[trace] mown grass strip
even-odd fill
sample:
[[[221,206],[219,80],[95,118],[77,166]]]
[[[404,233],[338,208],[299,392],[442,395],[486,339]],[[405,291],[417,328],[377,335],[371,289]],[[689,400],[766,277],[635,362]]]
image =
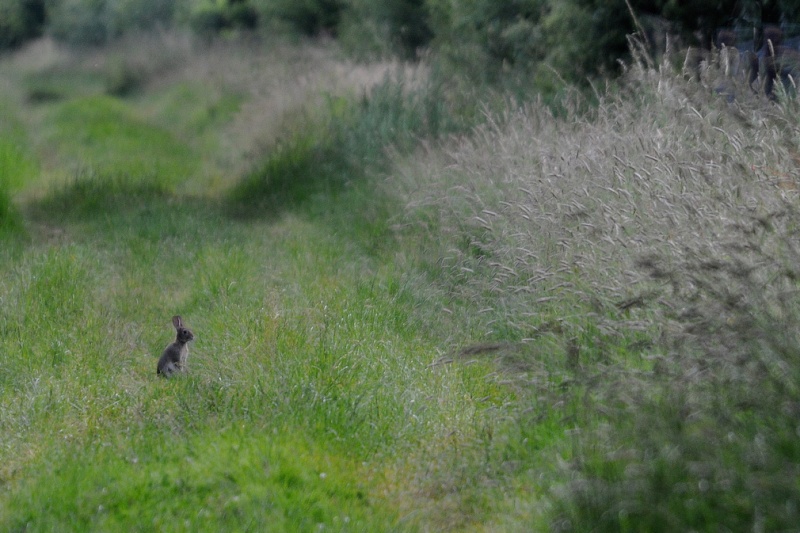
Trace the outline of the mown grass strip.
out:
[[[98,95],[78,98],[57,105],[51,110],[49,144],[56,147],[56,160],[68,169],[78,170],[87,169],[100,173],[114,175],[125,174],[134,176],[147,175],[157,175],[162,182],[172,186],[190,177],[198,168],[197,155],[185,144],[181,142],[165,129],[154,126],[138,118],[122,102],[108,96]]]

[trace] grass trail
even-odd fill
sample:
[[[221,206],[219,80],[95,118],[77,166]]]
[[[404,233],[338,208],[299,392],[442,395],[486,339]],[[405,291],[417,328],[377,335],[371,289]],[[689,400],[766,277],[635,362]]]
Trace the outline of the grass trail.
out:
[[[444,439],[448,446],[470,436],[492,407],[502,405],[510,394],[488,377],[488,366],[430,368],[439,351],[428,328],[419,322],[414,308],[430,304],[420,300],[414,276],[394,266],[393,261],[366,253],[338,227],[335,213],[321,219],[289,213],[277,219],[241,221],[228,217],[219,205],[196,197],[148,194],[145,198],[128,195],[125,208],[70,217],[54,208],[32,215],[42,232],[33,243],[3,250],[0,319],[4,357],[0,405],[4,528],[103,530],[132,525],[208,530],[247,528],[303,531],[321,524],[337,529],[381,529],[399,523],[401,512],[378,488],[386,474],[414,478],[416,466],[402,458],[425,451],[421,444]],[[168,317],[180,312],[195,332],[188,377],[167,382],[155,377],[155,360],[174,335]]]
[[[225,54],[191,55],[177,45],[164,56],[187,55],[170,79],[150,83],[145,76],[123,98],[109,90],[107,75],[137,65],[101,55],[87,59],[48,49],[24,51],[1,66],[17,84],[3,87],[6,95],[19,106],[5,109],[16,125],[5,134],[15,142],[15,193],[25,232],[7,237],[0,258],[0,530],[176,530],[363,531],[460,529],[486,520],[501,499],[488,493],[498,475],[482,472],[485,464],[499,470],[506,443],[494,437],[514,422],[502,413],[521,391],[501,384],[489,359],[462,364],[437,364],[471,337],[469,329],[455,333],[440,299],[389,225],[394,200],[350,175],[353,158],[330,140],[359,143],[357,135],[381,133],[358,151],[358,158],[379,158],[380,141],[395,135],[392,124],[376,113],[377,122],[341,126],[330,139],[314,131],[313,115],[332,106],[344,114],[360,108],[349,103],[366,84],[382,80],[384,65],[376,73],[342,65],[314,48],[304,57],[308,69],[301,88],[287,95],[285,88],[302,67],[283,68],[272,95],[252,90],[260,85],[241,76],[259,56],[246,49],[232,66],[231,83],[221,83],[222,75],[201,80],[197,70],[221,67]],[[180,313],[194,333],[187,376],[169,381],[156,378],[155,361],[175,335],[169,317]],[[226,192],[256,156],[246,152],[275,137],[284,125],[303,142],[286,145],[237,192]],[[304,178],[313,192],[287,204],[250,198],[286,186],[293,191]],[[337,187],[321,186],[319,155],[332,155]],[[561,432],[545,424],[536,444],[559,442]],[[375,107],[389,118],[397,90]],[[256,122],[253,117],[279,117],[273,122]],[[72,70],[54,66],[65,60]]]

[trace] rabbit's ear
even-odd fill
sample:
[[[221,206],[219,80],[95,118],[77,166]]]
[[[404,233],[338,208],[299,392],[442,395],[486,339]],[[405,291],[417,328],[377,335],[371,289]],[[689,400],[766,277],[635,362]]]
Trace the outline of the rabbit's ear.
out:
[[[176,315],[177,316],[173,316],[172,321],[172,322],[176,329],[183,327],[181,317]]]

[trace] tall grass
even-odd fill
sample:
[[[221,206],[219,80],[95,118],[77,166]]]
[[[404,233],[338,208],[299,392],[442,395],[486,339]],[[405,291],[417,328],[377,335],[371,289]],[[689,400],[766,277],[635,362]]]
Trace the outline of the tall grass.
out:
[[[457,118],[450,115],[434,86],[406,75],[401,69],[392,75],[388,74],[383,81],[367,90],[358,98],[329,96],[321,110],[310,110],[300,115],[287,134],[277,142],[268,157],[247,176],[231,193],[235,209],[253,212],[273,209],[277,206],[291,206],[320,194],[336,194],[374,174],[383,172],[387,166],[389,149],[405,154],[422,138],[433,139],[462,127]]]
[[[37,162],[32,157],[24,143],[26,136],[23,129],[14,119],[13,114],[3,105],[0,109],[0,114],[4,123],[0,128],[0,234],[4,235],[17,232],[21,227],[21,221],[16,207],[12,201],[12,195],[21,188],[24,183],[35,178],[38,168]]]
[[[11,198],[3,184],[0,182],[0,232],[4,234],[14,232],[19,227],[20,223],[16,210],[12,203]]]
[[[482,337],[516,338],[525,345],[537,346],[546,338],[557,340],[561,369],[588,389],[570,464],[565,465],[570,480],[554,490],[556,530],[699,530],[711,528],[771,530],[791,528],[796,521],[798,457],[795,436],[797,297],[796,265],[798,132],[793,99],[774,106],[752,95],[736,80],[725,80],[713,67],[703,73],[702,83],[686,82],[667,66],[648,68],[644,63],[632,68],[619,87],[601,94],[599,107],[589,113],[576,113],[581,101],[567,100],[564,117],[535,102],[493,120],[445,148],[401,163],[396,182],[407,190],[410,223],[430,232],[432,253],[445,275],[447,292],[482,309],[471,319]],[[530,372],[542,364],[535,358],[522,366]]]

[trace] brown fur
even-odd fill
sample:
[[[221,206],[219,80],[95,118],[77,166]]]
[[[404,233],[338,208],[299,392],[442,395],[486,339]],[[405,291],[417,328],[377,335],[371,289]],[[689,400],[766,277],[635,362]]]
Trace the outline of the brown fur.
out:
[[[193,334],[189,329],[184,327],[181,317],[176,315],[172,319],[173,324],[176,329],[176,340],[165,349],[160,358],[157,365],[157,374],[166,377],[170,377],[175,374],[187,371],[188,347],[188,343],[194,338]]]

